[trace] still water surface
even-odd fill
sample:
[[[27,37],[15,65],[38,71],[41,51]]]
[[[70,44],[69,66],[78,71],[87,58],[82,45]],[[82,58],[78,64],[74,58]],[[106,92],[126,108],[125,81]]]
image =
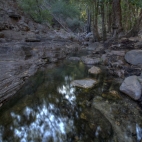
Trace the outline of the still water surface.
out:
[[[5,105],[1,108],[0,113],[0,142],[94,142],[92,141],[99,142],[103,141],[107,142],[111,141],[113,134],[112,128],[109,122],[96,110],[91,111],[90,101],[92,101],[94,94],[96,94],[103,89],[108,89],[106,84],[106,88],[102,88],[102,85],[99,85],[89,91],[77,88],[70,85],[71,81],[75,79],[80,79],[84,78],[89,77],[88,68],[81,62],[65,62],[60,65],[44,71],[40,71],[28,81],[18,93]],[[100,81],[105,78],[105,74],[95,77]],[[88,115],[88,119],[84,113],[85,111]],[[91,115],[94,115],[96,120],[93,119]],[[104,129],[103,133],[100,129]],[[85,102],[86,100],[85,107],[83,102]]]

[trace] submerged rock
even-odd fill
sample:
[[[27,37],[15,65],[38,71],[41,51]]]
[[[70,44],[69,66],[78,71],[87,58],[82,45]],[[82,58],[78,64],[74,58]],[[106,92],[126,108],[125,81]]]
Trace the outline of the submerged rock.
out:
[[[120,142],[137,142],[138,137],[134,136],[135,133],[137,135],[138,132],[136,131],[137,127],[136,124],[140,125],[142,121],[142,117],[141,112],[136,103],[128,98],[125,98],[117,100],[113,100],[113,102],[109,101],[104,101],[104,99],[100,99],[100,96],[95,96],[94,100],[93,101],[92,107],[95,109],[99,110],[108,120],[111,124],[113,129],[114,134],[113,139],[113,141]]]
[[[86,88],[84,89],[92,88],[96,83],[97,85],[97,81],[93,79],[90,79],[86,78],[88,79],[75,80],[71,82],[72,85],[77,87]]]
[[[142,65],[142,50],[132,50],[128,52],[127,52],[125,56],[125,60],[129,63],[133,65]]]
[[[142,88],[142,87],[139,81],[138,82],[138,77],[136,76],[129,76],[131,77],[127,77],[123,82],[120,87],[120,91],[126,94],[132,98],[132,99],[136,100],[140,99],[142,91],[141,92]]]
[[[87,71],[92,74],[97,74],[101,73],[101,69],[98,67],[94,66],[92,67]]]

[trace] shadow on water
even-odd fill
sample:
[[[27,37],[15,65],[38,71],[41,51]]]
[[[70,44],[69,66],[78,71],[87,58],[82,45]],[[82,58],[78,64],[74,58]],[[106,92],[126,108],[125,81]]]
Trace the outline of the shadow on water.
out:
[[[81,62],[66,62],[61,65],[55,68],[37,72],[35,76],[31,77],[29,81],[17,93],[14,98],[13,98],[2,107],[0,111],[0,141],[8,142],[12,141],[17,142],[94,142],[111,142],[113,135],[113,131],[112,127],[110,123],[98,110],[92,109],[91,105],[94,95],[100,94],[104,91],[108,90],[110,85],[108,80],[108,83],[104,84],[103,81],[106,78],[105,73],[95,77],[99,80],[99,84],[94,88],[90,90],[79,89],[74,87],[70,84],[72,80],[76,79],[80,79],[84,78],[89,77],[88,68]]]

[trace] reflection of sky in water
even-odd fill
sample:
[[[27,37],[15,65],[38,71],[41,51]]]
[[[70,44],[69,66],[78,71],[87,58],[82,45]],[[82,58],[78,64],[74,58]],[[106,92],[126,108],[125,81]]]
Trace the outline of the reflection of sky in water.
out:
[[[66,76],[65,79],[65,84],[61,87],[58,88],[58,92],[63,95],[64,98],[67,99],[72,105],[74,103],[76,99],[75,93],[75,89],[72,85],[71,87],[70,81],[71,83],[72,79],[70,76]]]
[[[54,115],[55,110],[57,109],[53,104],[49,104],[48,108],[44,103],[41,107],[38,107],[36,111],[28,107],[26,107],[23,113],[24,115],[27,119],[27,121],[30,120],[31,117],[35,119],[35,120],[28,125],[21,125],[22,121],[23,118],[13,112],[11,114],[12,118],[14,119],[13,126],[11,126],[11,130],[14,131],[15,138],[16,137],[20,139],[20,142],[26,142],[30,140],[32,142],[40,140],[43,142],[45,142],[51,140],[55,142],[60,142],[64,140],[66,140],[66,133],[72,131],[73,127],[73,120],[69,120],[69,119],[65,117],[61,117]]]
[[[19,141],[22,142],[29,142],[27,141],[34,142],[38,141],[45,142],[52,141],[56,142],[60,142],[67,141],[67,134],[74,131],[74,120],[70,118],[64,116],[64,117],[61,116],[60,111],[58,107],[51,103],[43,102],[43,104],[35,109],[28,107],[26,107],[23,111],[22,115],[16,114],[15,112],[11,112],[11,116],[13,120],[13,124],[11,125],[10,126],[10,130],[14,132],[14,139]],[[65,82],[63,86],[62,84],[62,87],[57,88],[58,93],[62,94],[63,99],[65,99],[68,100],[72,105],[74,101],[75,103],[76,98],[74,94],[75,90],[76,89],[71,86],[70,85],[70,81],[73,79],[70,77],[65,77]],[[2,133],[3,131],[1,127],[0,128],[0,141],[2,141]],[[54,94],[49,94],[49,96],[53,95]]]
[[[136,130],[137,138],[138,142],[142,140],[142,129],[137,123],[136,126]]]

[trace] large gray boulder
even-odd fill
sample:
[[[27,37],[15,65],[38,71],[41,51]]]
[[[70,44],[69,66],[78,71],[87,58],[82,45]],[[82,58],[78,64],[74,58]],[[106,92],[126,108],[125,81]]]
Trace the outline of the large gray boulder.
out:
[[[142,50],[132,50],[128,52],[127,52],[125,56],[125,60],[129,63],[133,65],[142,65]]]
[[[120,87],[120,91],[126,94],[131,97],[131,98],[135,100],[139,100],[141,96],[142,91],[142,87],[139,81],[137,76],[129,76],[131,77],[127,77],[123,82]]]
[[[72,86],[83,88],[87,89],[92,88],[96,83],[97,85],[97,81],[93,79],[90,79],[86,78],[88,79],[75,80],[71,82]]]

